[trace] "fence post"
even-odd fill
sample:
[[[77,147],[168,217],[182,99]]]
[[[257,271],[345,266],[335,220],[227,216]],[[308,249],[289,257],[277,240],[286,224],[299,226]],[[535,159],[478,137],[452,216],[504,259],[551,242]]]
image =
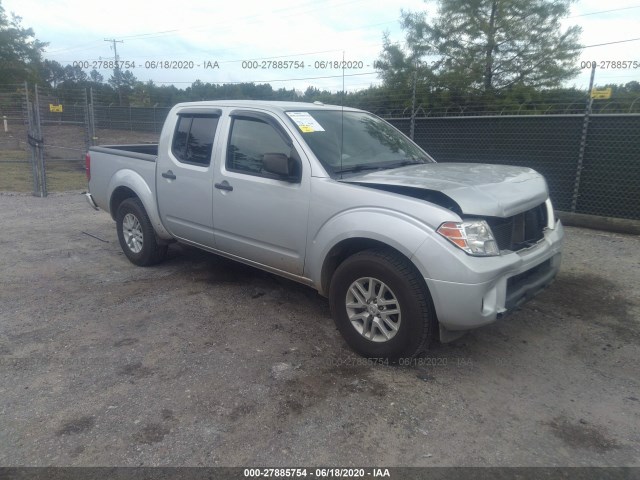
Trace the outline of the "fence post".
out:
[[[37,140],[35,144],[36,153],[40,172],[40,197],[46,197],[47,195],[46,168],[44,158],[44,143],[42,135],[41,122],[39,98],[38,86],[36,83],[35,88],[35,107],[34,111],[35,115],[35,123],[37,135]]]
[[[595,74],[596,62],[592,62],[592,67],[588,92],[588,96],[583,125],[576,174],[572,199],[571,206],[571,212],[575,214],[579,193],[580,183],[583,166],[584,155],[586,147],[587,136],[590,116],[592,108],[593,100],[591,93],[593,88]]]
[[[91,145],[91,122],[89,108],[88,92],[87,88],[83,88],[83,98],[84,102],[83,109],[83,122],[85,133],[85,154]]]
[[[93,93],[93,89],[94,88],[90,87],[89,95],[89,121],[90,125],[91,145],[94,146],[97,144],[96,126],[95,122],[94,101]]]
[[[416,63],[416,68],[414,71],[413,85],[412,98],[411,119],[410,120],[410,136],[411,140],[414,140],[416,110],[415,106],[416,102],[416,95],[417,73],[417,61]]]
[[[35,147],[33,140],[35,131],[33,113],[33,106],[29,99],[28,85],[26,81],[24,83],[28,129],[27,138],[31,154],[31,163],[33,186],[33,196],[39,195],[40,189],[38,162]]]

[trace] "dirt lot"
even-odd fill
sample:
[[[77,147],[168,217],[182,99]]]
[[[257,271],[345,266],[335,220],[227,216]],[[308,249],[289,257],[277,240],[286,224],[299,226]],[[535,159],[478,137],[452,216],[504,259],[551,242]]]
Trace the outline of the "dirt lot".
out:
[[[25,195],[0,194],[0,465],[256,465],[393,466],[452,465],[541,466],[640,465],[640,238],[568,227],[563,270],[554,286],[507,319],[469,334],[453,344],[439,346],[414,367],[368,365],[349,351],[333,326],[326,300],[306,287],[198,251],[172,246],[170,260],[155,268],[138,268],[127,262],[117,243],[114,224],[107,213],[92,211],[78,194],[60,194],[41,199]]]

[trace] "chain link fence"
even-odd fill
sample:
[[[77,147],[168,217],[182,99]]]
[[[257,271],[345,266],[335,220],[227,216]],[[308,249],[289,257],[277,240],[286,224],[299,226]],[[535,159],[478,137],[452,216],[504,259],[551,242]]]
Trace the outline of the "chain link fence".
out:
[[[46,196],[49,192],[82,190],[86,189],[85,164],[85,153],[91,145],[108,144],[156,143],[170,107],[149,108],[119,107],[104,103],[94,96],[91,89],[55,89],[35,85],[19,84],[0,86],[0,191],[30,192],[38,196]]]
[[[43,186],[44,196],[49,191],[65,191],[82,189],[86,187],[84,156],[90,144],[88,116],[88,101],[85,89],[76,89],[60,91],[38,86],[34,86],[33,100],[36,113],[33,124],[39,132],[41,144],[43,159]]]
[[[588,127],[587,137],[583,166],[580,178],[576,212],[609,217],[640,219],[640,114],[634,115],[599,115],[591,116]]]
[[[157,143],[166,117],[171,107],[161,106],[145,107],[120,106],[113,103],[110,97],[106,97],[90,89],[89,94],[91,102],[91,107],[93,126],[93,144],[98,145],[144,143]]]
[[[33,174],[27,134],[28,130],[28,105],[26,92],[24,83],[14,85],[0,85],[0,116],[2,121],[0,125],[0,191],[13,191],[28,192],[33,190]]]
[[[431,112],[398,108],[393,115],[385,114],[386,119],[409,135],[439,162],[476,162],[515,165],[533,168],[546,177],[555,208],[563,211],[618,218],[640,220],[640,113],[594,114],[585,118],[583,102],[582,113],[569,113],[526,111],[521,107],[483,115],[463,109],[458,112]],[[49,191],[78,190],[86,189],[84,170],[84,154],[90,145],[157,143],[169,106],[139,107],[119,106],[89,89],[79,89],[64,91],[21,85],[0,86],[0,114],[7,119],[7,129],[0,128],[0,190],[30,191],[43,196]],[[580,111],[578,103],[574,102],[562,111]]]

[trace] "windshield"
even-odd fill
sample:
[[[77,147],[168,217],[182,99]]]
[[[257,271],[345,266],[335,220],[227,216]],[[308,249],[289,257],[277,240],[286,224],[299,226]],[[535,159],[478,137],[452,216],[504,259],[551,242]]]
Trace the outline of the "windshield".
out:
[[[388,123],[370,114],[364,112],[311,110],[307,112],[287,112],[288,116],[300,131],[306,142],[317,157],[331,175],[339,175],[345,173],[353,173],[365,170],[388,169],[418,163],[430,163],[435,161],[430,156]]]

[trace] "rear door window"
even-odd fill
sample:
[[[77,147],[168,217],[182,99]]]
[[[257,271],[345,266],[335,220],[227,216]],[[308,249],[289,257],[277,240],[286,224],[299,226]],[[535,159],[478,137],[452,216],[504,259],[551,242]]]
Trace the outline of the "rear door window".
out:
[[[201,166],[210,165],[213,143],[218,122],[219,116],[213,115],[185,114],[179,117],[174,136],[172,147],[172,153],[179,162]]]

